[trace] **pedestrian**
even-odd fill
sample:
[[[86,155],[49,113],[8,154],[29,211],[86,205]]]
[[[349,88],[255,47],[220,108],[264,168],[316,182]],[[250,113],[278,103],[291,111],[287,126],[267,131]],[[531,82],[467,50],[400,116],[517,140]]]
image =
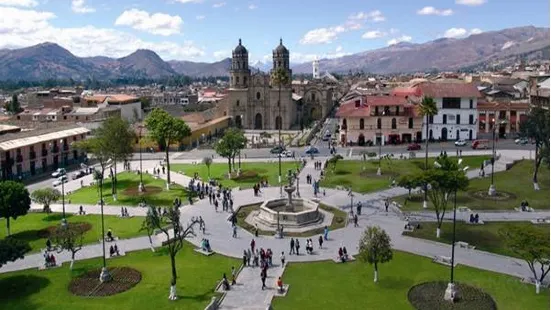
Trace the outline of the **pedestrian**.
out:
[[[354,226],[356,227],[360,226],[358,224],[358,217],[356,213],[354,216]]]
[[[281,263],[281,264],[282,269],[285,265],[285,256],[283,251],[282,250],[280,257]]]
[[[291,238],[290,241],[290,250],[289,255],[292,255],[294,253],[295,247],[295,243],[293,238]]]
[[[326,240],[327,242],[328,238],[328,234],[329,230],[327,226],[325,226],[324,229],[324,240]]]
[[[232,229],[233,231],[232,236],[233,238],[237,238],[237,226],[235,225],[233,225]]]
[[[231,271],[232,278],[232,282],[231,285],[235,285],[236,283],[236,271],[234,266],[232,266]]]
[[[388,212],[389,204],[388,198],[386,201],[385,199],[385,212]]]
[[[253,238],[250,244],[251,250],[253,253],[255,249],[255,241]]]
[[[319,248],[322,249],[323,241],[323,237],[320,235],[318,240],[319,244]]]
[[[267,277],[265,269],[262,269],[260,276],[261,276],[262,288],[263,291],[266,287],[265,283],[266,281],[266,277]]]
[[[300,245],[298,238],[295,240],[296,255],[299,255],[299,251]]]
[[[247,250],[244,250],[243,255],[243,265],[246,266],[247,266]]]

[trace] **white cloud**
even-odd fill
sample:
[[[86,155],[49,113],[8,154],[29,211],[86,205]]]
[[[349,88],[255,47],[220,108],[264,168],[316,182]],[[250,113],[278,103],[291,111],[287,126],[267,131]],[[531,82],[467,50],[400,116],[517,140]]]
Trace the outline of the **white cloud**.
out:
[[[34,0],[0,0],[0,5],[6,6],[10,6],[29,7],[34,7],[38,5],[39,4],[38,1]]]
[[[86,0],[72,0],[71,7],[72,11],[76,13],[84,14],[88,13],[92,13],[96,11],[96,9],[92,7],[86,6],[85,1]]]
[[[444,9],[440,10],[435,8],[431,6],[427,6],[417,11],[417,14],[420,15],[434,15],[445,16],[449,16],[453,14],[453,11],[450,9]]]
[[[337,46],[336,51],[337,53],[342,51],[343,50],[342,46]]]
[[[90,26],[70,28],[61,28],[53,26],[49,21],[55,17],[54,13],[12,8],[0,7],[0,16],[4,16],[0,20],[0,48],[21,48],[45,42],[54,42],[66,48],[74,54],[83,57],[95,56],[122,57],[127,55],[138,49],[149,49],[156,52],[165,59],[192,59],[203,56],[205,54],[202,48],[198,47],[191,41],[185,41],[177,43],[168,41],[145,41],[132,34],[113,29]]]
[[[231,51],[225,50],[221,50],[213,52],[213,55],[216,60],[220,60],[224,59],[228,57],[231,57]]]
[[[364,39],[374,39],[383,37],[387,35],[386,33],[378,30],[373,30],[375,31],[369,31],[363,34],[362,37]]]
[[[199,15],[195,17],[197,18],[195,19],[200,20],[204,20],[206,18],[205,15]]]
[[[456,0],[455,3],[461,5],[474,6],[478,6],[483,4],[487,2],[487,0]]]
[[[221,2],[213,4],[213,8],[220,8],[226,5],[226,2]]]
[[[201,3],[204,1],[202,0],[173,0],[175,1],[183,4],[192,3]]]
[[[338,34],[347,30],[342,26],[336,26],[338,27],[320,28],[308,31],[300,40],[300,44],[311,44],[330,43],[337,38]]]
[[[367,13],[363,12],[359,12],[350,16],[349,15],[349,20],[359,20],[364,21],[368,20],[374,22],[381,22],[386,20],[386,19],[380,10],[375,10]]]
[[[392,39],[388,41],[387,42],[388,45],[393,45],[402,42],[410,42],[412,39],[412,37],[407,35],[402,35],[402,36],[395,38]]]
[[[467,35],[478,34],[482,32],[482,30],[478,28],[474,28],[470,30],[470,31],[464,28],[451,28],[447,30],[446,30],[442,37],[449,38],[459,38],[467,36]]]
[[[254,10],[258,8],[258,6],[254,4],[251,4],[247,7],[251,10]]]
[[[115,21],[115,25],[129,26],[135,29],[154,34],[166,36],[179,33],[182,22],[181,17],[177,15],[173,16],[167,14],[161,13],[150,14],[148,12],[136,9],[132,9],[123,12]]]

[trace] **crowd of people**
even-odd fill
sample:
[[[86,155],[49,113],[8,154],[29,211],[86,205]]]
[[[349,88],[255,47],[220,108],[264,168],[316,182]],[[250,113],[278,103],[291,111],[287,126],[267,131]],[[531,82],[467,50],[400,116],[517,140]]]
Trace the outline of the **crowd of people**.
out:
[[[469,223],[474,224],[478,224],[479,222],[479,215],[478,213],[474,215],[472,214],[470,214]]]
[[[49,254],[48,251],[46,251],[44,252],[45,266],[47,268],[56,266],[56,260],[54,255],[53,254]]]

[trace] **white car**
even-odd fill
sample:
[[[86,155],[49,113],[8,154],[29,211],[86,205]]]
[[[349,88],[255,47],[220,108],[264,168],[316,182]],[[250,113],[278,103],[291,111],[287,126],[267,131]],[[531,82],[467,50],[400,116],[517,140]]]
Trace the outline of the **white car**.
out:
[[[279,156],[277,157],[292,157],[293,153],[293,152],[289,150],[286,150],[281,153],[277,155]]]
[[[66,170],[63,168],[58,168],[56,171],[51,174],[51,175],[53,178],[57,178],[61,176],[64,176],[66,174]]]
[[[468,143],[465,140],[461,139],[456,141],[455,142],[455,146],[464,146]]]
[[[67,175],[62,175],[64,176],[59,177],[54,181],[52,185],[54,186],[52,187],[55,187],[61,185],[63,183],[67,183],[68,181],[67,177],[65,176]]]

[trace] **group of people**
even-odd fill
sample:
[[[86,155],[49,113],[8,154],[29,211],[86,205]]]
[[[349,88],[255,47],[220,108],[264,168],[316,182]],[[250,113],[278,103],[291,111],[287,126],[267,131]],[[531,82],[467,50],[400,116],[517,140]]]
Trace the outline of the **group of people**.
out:
[[[129,161],[125,160],[123,163],[123,169],[127,171],[130,171],[131,169],[131,165]]]
[[[120,256],[120,254],[117,244],[113,245],[111,245],[110,248],[109,252],[110,256],[111,257],[116,256]]]
[[[127,208],[123,207],[121,207],[121,217],[126,218],[131,216],[129,214]]]
[[[44,253],[45,263],[45,267],[47,268],[56,266],[56,260],[54,255],[52,254],[48,254],[48,253],[46,250]]]
[[[268,182],[264,180],[259,183],[258,183],[253,186],[254,195],[255,197],[259,195],[261,193],[261,189],[262,187],[266,187],[268,186]]]
[[[201,242],[201,249],[205,252],[209,253],[212,252],[209,239],[203,238]]]
[[[313,254],[313,252],[314,248],[312,239],[307,239],[306,242],[306,252],[309,254]]]
[[[222,207],[222,211],[227,212],[233,212],[233,199],[231,189],[222,188],[221,184],[217,190],[214,187],[210,187],[208,193],[209,200],[209,204],[214,205],[216,213],[218,212],[219,202],[220,197],[221,199]]]
[[[470,214],[469,223],[474,224],[478,224],[479,222],[479,217],[478,212],[476,215]]]
[[[338,251],[338,257],[340,261],[344,263],[345,262],[349,259],[346,247],[340,247]]]
[[[321,161],[316,161],[315,163],[314,161],[314,166],[315,170],[323,170],[322,165],[323,165]],[[326,167],[326,162],[325,165]]]
[[[526,211],[530,211],[529,205],[527,201],[525,200],[523,200],[520,205],[521,209],[521,211],[526,212]]]

